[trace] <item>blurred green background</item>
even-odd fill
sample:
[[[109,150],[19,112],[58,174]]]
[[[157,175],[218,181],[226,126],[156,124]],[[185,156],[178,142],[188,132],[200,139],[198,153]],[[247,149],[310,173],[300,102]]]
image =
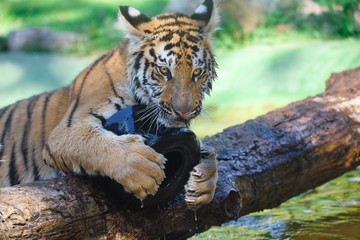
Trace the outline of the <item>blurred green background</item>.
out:
[[[210,97],[206,98],[204,113],[193,122],[192,129],[200,136],[211,135],[229,126],[240,123],[292,102],[324,92],[325,84],[331,73],[360,67],[360,0],[217,0],[220,8],[222,20],[220,30],[215,33],[214,41],[216,58],[219,64],[218,77]],[[122,39],[122,33],[115,27],[118,5],[130,5],[139,9],[149,16],[158,14],[169,8],[169,0],[50,0],[46,1],[34,0],[0,0],[0,50],[0,86],[0,108],[19,100],[42,92],[55,89],[70,83],[80,71],[102,54],[117,44]],[[360,197],[359,192],[360,168],[313,190],[303,194],[283,204],[279,208],[249,215],[220,228],[215,227],[193,239],[313,239],[315,232],[317,239],[360,239],[359,222]],[[88,39],[73,47],[52,52],[45,52],[38,49],[30,49],[26,52],[9,52],[5,50],[6,37],[10,31],[34,26],[39,27],[47,27],[56,32],[71,31],[85,35]],[[180,10],[196,0],[172,0],[178,4],[175,8]]]

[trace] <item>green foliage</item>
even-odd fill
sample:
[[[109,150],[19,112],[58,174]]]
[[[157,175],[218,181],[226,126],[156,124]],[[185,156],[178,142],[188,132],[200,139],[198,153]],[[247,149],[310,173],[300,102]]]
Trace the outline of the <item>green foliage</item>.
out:
[[[329,39],[356,38],[360,38],[360,26],[356,26],[353,15],[360,1],[358,0],[315,0],[322,6],[328,9],[317,15],[313,14],[305,15],[299,9],[299,1],[291,1],[287,4],[278,5],[276,11],[266,14],[265,19],[256,29],[249,33],[243,32],[240,26],[232,22],[226,16],[222,20],[221,31],[216,36],[216,47],[231,49],[237,46],[258,43],[270,43],[283,42],[304,39]],[[287,29],[282,29],[282,27]]]
[[[294,30],[302,32],[311,37],[332,38],[360,37],[360,26],[355,25],[353,14],[356,9],[359,2],[358,0],[317,0],[317,2],[323,6],[325,6],[329,9],[319,14],[312,14],[306,15],[301,13],[298,9],[297,3],[281,6],[279,7],[277,11],[271,14],[268,14],[266,26],[270,28],[278,25],[279,24],[288,24],[294,28]],[[339,8],[335,8],[336,5]]]
[[[9,0],[0,2],[0,36],[5,36],[10,30],[36,26],[45,26],[55,31],[74,31],[88,36],[89,40],[67,51],[83,54],[90,54],[105,51],[116,45],[122,35],[114,26],[118,10],[116,5],[131,5],[139,9],[149,16],[153,16],[161,12],[169,0],[139,0],[135,1],[123,0],[116,1],[112,0],[50,0],[46,1],[36,0]],[[290,4],[280,5],[275,12],[267,14],[261,25],[251,33],[245,33],[239,25],[230,21],[229,17],[223,12],[221,30],[216,33],[215,44],[217,48],[230,49],[240,46],[256,43],[269,43],[290,41],[296,39],[316,38],[335,39],[360,36],[360,27],[355,25],[352,13],[356,10],[359,0],[315,0],[320,4],[329,8],[329,11],[325,11],[319,15],[303,15],[298,9],[297,0]],[[278,29],[278,25],[288,25],[290,29],[283,31]],[[342,7],[342,12],[333,8],[334,4]]]
[[[71,31],[83,34],[90,38],[82,45],[70,50],[82,54],[86,54],[108,50],[117,44],[121,37],[121,32],[114,27],[118,11],[118,5],[131,5],[142,11],[150,17],[161,12],[168,0],[138,0],[132,2],[128,0],[120,0],[116,1],[110,0],[50,0],[46,1],[38,0],[33,0],[29,1],[23,0],[10,0],[6,1],[0,1],[0,36],[5,36],[12,30],[30,27],[48,27],[54,31]]]

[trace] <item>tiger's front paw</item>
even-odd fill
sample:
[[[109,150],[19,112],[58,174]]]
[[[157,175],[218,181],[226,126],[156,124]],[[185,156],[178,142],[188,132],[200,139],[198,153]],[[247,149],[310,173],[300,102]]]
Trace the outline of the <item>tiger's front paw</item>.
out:
[[[199,164],[194,167],[190,174],[190,178],[185,186],[185,200],[187,204],[190,209],[197,209],[203,205],[208,203],[212,201],[215,191],[217,180],[218,179],[217,168],[216,151],[212,147],[202,146],[201,151],[201,159]]]
[[[144,144],[142,137],[134,135],[127,138],[128,143],[124,149],[125,151],[122,157],[125,164],[118,165],[109,175],[123,186],[126,191],[133,194],[141,200],[145,199],[148,194],[154,195],[158,189],[165,176],[164,167],[166,160],[164,156],[158,153],[150,147]]]

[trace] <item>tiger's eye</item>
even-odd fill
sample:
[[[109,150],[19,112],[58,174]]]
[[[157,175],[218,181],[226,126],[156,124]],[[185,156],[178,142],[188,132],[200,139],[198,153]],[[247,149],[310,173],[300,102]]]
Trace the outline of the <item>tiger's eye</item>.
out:
[[[164,67],[160,67],[160,72],[165,75],[168,74],[169,70],[168,68]]]
[[[194,77],[198,77],[201,73],[202,72],[201,69],[198,68],[193,71],[193,75]]]

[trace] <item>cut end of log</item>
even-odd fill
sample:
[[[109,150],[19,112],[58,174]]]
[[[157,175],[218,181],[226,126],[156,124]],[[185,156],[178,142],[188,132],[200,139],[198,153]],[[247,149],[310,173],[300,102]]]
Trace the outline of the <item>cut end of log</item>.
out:
[[[240,214],[240,210],[242,206],[241,200],[240,196],[238,192],[234,190],[231,190],[226,197],[221,207],[226,218],[230,220],[236,219],[239,214]]]

